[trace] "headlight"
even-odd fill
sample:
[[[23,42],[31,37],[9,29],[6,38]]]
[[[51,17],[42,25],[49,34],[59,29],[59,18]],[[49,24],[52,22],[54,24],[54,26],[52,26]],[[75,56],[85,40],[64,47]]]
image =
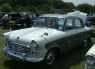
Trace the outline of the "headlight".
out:
[[[86,59],[86,64],[89,66],[93,66],[95,62],[95,60],[93,56],[87,56]]]
[[[38,50],[39,46],[36,42],[36,41],[33,40],[31,43],[31,45],[30,45],[32,53],[37,53],[37,48]]]
[[[31,44],[31,48],[38,48],[40,46],[34,41],[32,41]]]

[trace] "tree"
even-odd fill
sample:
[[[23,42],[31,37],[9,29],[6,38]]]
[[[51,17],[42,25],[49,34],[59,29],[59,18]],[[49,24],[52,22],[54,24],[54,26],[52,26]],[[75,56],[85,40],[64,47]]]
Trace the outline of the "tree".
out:
[[[77,9],[80,11],[90,14],[91,13],[93,9],[92,5],[85,3],[83,4],[81,4],[77,6]]]
[[[75,10],[75,7],[73,3],[69,2],[68,3],[64,3],[64,9],[63,7],[64,12],[72,12],[73,10],[74,8]]]
[[[9,12],[13,9],[12,8],[9,3],[5,3],[1,5],[1,10],[4,12]]]
[[[55,7],[53,8],[59,9],[63,9],[64,5],[64,2],[62,1],[55,1],[53,6]]]

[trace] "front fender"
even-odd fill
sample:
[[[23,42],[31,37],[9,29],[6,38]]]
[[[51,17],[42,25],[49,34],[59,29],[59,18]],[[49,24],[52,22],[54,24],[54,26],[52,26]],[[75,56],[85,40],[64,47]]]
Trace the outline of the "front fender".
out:
[[[85,56],[91,56],[95,57],[95,43],[88,51]]]
[[[59,47],[59,45],[55,44],[57,45],[51,45],[47,46],[46,44],[46,49],[49,50],[55,48],[61,49]]]

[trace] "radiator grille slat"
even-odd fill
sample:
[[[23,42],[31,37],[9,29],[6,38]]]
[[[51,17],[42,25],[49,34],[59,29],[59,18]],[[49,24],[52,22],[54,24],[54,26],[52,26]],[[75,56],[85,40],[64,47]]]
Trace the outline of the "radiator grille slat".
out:
[[[32,50],[28,47],[20,44],[14,43],[8,43],[8,46],[11,50],[16,51],[22,53],[28,53]]]

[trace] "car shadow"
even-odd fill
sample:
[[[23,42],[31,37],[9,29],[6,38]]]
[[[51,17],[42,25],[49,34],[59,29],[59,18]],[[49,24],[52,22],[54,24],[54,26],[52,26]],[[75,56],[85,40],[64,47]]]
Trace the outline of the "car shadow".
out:
[[[37,68],[44,69],[70,69],[70,67],[71,67],[78,64],[82,62],[84,62],[84,57],[86,53],[90,47],[85,47],[87,48],[83,47],[79,47],[75,49],[74,49],[69,52],[62,55],[61,55],[56,63],[57,64],[55,64],[50,67],[48,67],[42,64],[38,63],[36,63],[24,62],[18,61],[8,60],[4,62],[4,66],[9,69],[28,69],[26,68],[31,69],[39,69]]]
[[[48,67],[44,68],[46,67],[41,65],[43,64],[36,63],[24,62],[11,60],[9,60],[4,63],[4,64],[6,68],[13,69],[38,69],[39,68],[44,69],[45,68],[46,69]]]

